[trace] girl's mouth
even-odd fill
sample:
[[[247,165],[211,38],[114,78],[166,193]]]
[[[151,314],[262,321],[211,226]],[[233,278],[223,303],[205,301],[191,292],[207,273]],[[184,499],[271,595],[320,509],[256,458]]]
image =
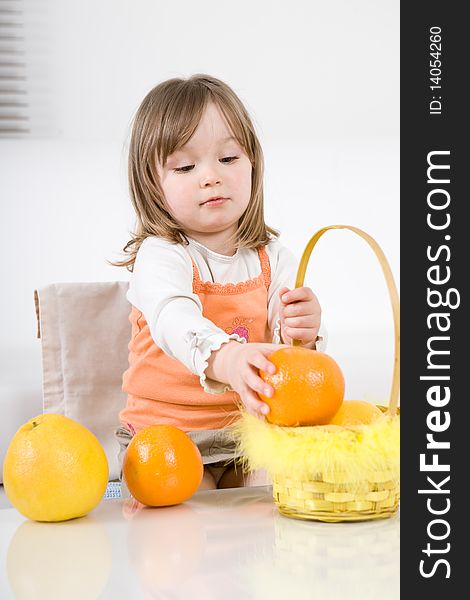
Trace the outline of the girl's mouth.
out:
[[[203,203],[202,206],[217,206],[221,205],[227,201],[229,199],[227,198],[222,197],[218,197],[209,200]]]

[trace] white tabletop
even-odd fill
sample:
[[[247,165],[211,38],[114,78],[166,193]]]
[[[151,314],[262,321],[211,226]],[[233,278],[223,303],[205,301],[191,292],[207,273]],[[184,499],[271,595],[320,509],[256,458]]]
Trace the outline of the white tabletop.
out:
[[[399,596],[399,517],[369,522],[330,524],[290,519],[280,515],[273,501],[271,487],[256,487],[199,492],[189,501],[179,506],[155,509],[136,507],[130,499],[105,500],[87,517],[66,522],[50,524],[28,521],[12,508],[0,509],[0,598],[21,600],[170,599],[199,600],[224,599],[289,600],[298,599],[397,600]]]

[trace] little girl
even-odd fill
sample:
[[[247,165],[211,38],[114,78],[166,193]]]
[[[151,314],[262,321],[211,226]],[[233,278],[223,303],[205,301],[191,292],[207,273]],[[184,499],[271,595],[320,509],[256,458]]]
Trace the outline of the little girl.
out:
[[[276,368],[267,358],[274,350],[296,338],[306,348],[324,349],[325,337],[320,330],[321,310],[317,298],[308,287],[292,289],[298,262],[278,240],[278,233],[265,224],[263,202],[263,154],[251,120],[235,91],[221,81],[207,75],[195,75],[186,80],[174,78],[160,83],[146,95],[134,119],[129,154],[130,191],[137,218],[137,230],[124,249],[129,258],[116,264],[133,272],[127,297],[132,306],[131,315],[132,333],[129,345],[129,367],[123,375],[123,390],[128,394],[127,405],[120,413],[121,427],[117,432],[122,454],[135,433],[153,423],[172,424],[187,432],[201,451],[205,467],[202,489],[266,484],[261,474],[244,475],[235,469],[235,448],[226,428],[237,418],[240,406],[263,419],[269,409],[256,392],[271,396],[275,391],[259,377],[258,368],[273,374]]]

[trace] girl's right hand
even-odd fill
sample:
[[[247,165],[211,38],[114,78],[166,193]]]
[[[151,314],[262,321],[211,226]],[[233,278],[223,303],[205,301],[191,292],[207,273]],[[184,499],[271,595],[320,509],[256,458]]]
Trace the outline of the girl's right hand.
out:
[[[244,344],[234,341],[230,341],[222,346],[218,351],[212,354],[213,361],[209,361],[209,366],[206,370],[206,374],[215,379],[228,383],[233,390],[238,393],[247,412],[264,420],[266,415],[269,411],[269,406],[259,398],[257,392],[271,398],[274,393],[273,387],[263,381],[259,375],[258,370],[262,370],[273,375],[276,371],[275,365],[268,360],[268,356],[281,347],[285,347],[285,344],[251,343]]]

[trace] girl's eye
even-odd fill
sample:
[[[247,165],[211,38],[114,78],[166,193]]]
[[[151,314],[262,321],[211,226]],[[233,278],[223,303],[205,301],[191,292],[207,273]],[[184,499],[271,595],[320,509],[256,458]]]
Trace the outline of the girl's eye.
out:
[[[193,169],[195,165],[187,165],[182,167],[176,168],[172,170],[177,173],[184,173],[189,172]],[[219,161],[223,163],[224,164],[230,164],[239,158],[239,157],[235,156],[231,156],[229,157],[225,157]]]
[[[183,167],[172,169],[176,172],[180,172],[185,173],[183,172],[188,172],[194,168],[194,165],[188,165]]]

